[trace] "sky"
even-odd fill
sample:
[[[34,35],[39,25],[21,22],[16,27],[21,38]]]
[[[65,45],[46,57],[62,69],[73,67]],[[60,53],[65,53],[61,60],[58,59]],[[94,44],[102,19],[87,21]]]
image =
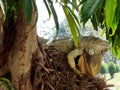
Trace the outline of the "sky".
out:
[[[46,36],[46,33],[51,34],[53,34],[53,30],[51,31],[49,31],[55,27],[55,26],[53,18],[50,18],[49,20],[49,16],[47,10],[43,1],[44,0],[36,0],[36,2],[38,9],[38,13],[39,17],[38,15],[37,29],[38,36],[44,37],[45,38],[49,38],[47,34]],[[54,7],[55,5],[55,9],[58,16],[59,23],[62,22],[65,17],[65,16],[62,10],[62,6],[61,8],[59,4],[55,4]]]
[[[55,31],[55,25],[54,21],[52,17],[49,19],[49,16],[47,10],[43,1],[44,0],[36,0],[36,2],[38,9],[38,16],[39,14],[38,18],[37,27],[37,32],[38,36],[43,37],[47,39],[55,37],[53,35],[53,34]],[[85,35],[90,35],[92,31],[93,35],[94,33],[94,36],[102,38],[103,39],[107,39],[105,38],[105,34],[102,36],[100,36],[100,34],[101,30],[97,32],[98,31],[93,30],[93,26],[92,28],[91,22],[88,22],[87,26],[87,30],[86,30],[82,28],[80,28],[81,30],[80,29],[81,35],[83,33]],[[58,18],[59,23],[61,23],[65,18],[65,16],[61,6],[57,3],[54,3],[55,8]]]

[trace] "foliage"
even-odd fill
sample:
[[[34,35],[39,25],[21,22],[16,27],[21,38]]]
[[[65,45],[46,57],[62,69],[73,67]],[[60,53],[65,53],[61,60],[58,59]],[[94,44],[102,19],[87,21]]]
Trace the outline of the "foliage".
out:
[[[120,66],[117,64],[115,64],[116,68],[116,73],[120,71]]]
[[[5,86],[6,88],[6,90],[15,90],[13,86],[11,85],[10,81],[6,78],[2,77],[1,79],[0,77],[0,87]]]
[[[49,17],[53,16],[55,23],[57,31],[58,34],[59,27],[58,16],[56,13],[54,6],[54,2],[56,3],[60,3],[66,16],[70,29],[72,33],[73,39],[75,43],[76,48],[78,43],[78,38],[76,37],[80,36],[80,34],[79,30],[81,22],[82,22],[84,26],[86,22],[90,19],[91,22],[95,30],[97,30],[98,26],[99,27],[103,28],[102,33],[106,33],[107,38],[110,43],[112,47],[111,48],[112,53],[117,55],[118,58],[120,58],[120,30],[120,0],[59,0],[44,0],[45,5],[48,11]],[[6,25],[7,23],[8,25],[10,20],[9,20],[11,16],[14,16],[14,21],[15,21],[20,10],[23,8],[25,15],[26,24],[27,22],[28,24],[31,20],[33,7],[35,7],[36,12],[37,10],[34,0],[20,0],[17,2],[14,0],[1,0],[0,5],[3,11],[5,18]]]
[[[80,12],[79,16],[81,17],[81,20],[85,26],[85,24],[90,18],[91,23],[92,23],[95,30],[97,30],[98,27],[101,27],[103,29],[102,33],[106,33],[107,38],[110,43],[112,47],[111,49],[112,53],[117,55],[119,59],[120,57],[120,30],[119,32],[120,26],[120,0],[112,0],[114,1],[108,0],[82,0],[80,1],[76,0],[76,2],[75,7],[79,8],[79,10],[73,9],[75,10],[79,13]],[[66,9],[69,5],[70,0],[67,0],[67,4],[64,4],[67,6],[65,7]],[[67,15],[67,17],[69,21],[71,17],[68,17]],[[73,37],[75,37],[75,34],[78,34],[76,33],[75,32]],[[73,4],[72,6],[71,4],[72,8],[74,8]],[[79,4],[76,3],[79,2]],[[76,41],[78,40],[73,40]],[[65,3],[64,1],[63,3]],[[111,5],[112,3],[112,7]],[[74,11],[73,12],[74,14]]]
[[[43,0],[48,11],[49,17],[50,19],[52,13],[54,19],[57,31],[58,34],[59,26],[58,17],[55,10],[53,3],[53,1],[51,0]]]
[[[113,62],[109,62],[108,65],[108,69],[109,73],[111,76],[112,79],[116,71],[116,67],[114,63]]]
[[[101,74],[105,74],[107,71],[107,64],[106,63],[102,63],[100,72]]]
[[[78,34],[77,36],[78,31],[78,27],[75,22],[76,22],[74,16],[75,16],[75,13],[73,17],[72,13],[70,12],[72,12],[70,8],[68,7],[66,6],[68,5],[63,5],[63,9],[65,13],[66,17],[68,21],[68,23],[70,27],[71,32],[73,36],[73,39],[75,43],[76,48],[78,45]],[[79,23],[78,22],[78,24],[79,24]],[[77,29],[77,30],[76,31],[76,29]]]
[[[11,19],[12,16],[14,19],[14,23],[16,20],[17,16],[19,12],[19,10],[20,12],[22,8],[24,11],[26,23],[29,23],[31,21],[33,8],[32,8],[33,6],[36,12],[37,10],[37,6],[36,8],[35,1],[33,0],[20,0],[16,2],[15,0],[1,0],[0,2],[0,6],[2,9],[4,15],[5,25],[7,25],[11,22],[8,21]]]
[[[120,34],[119,36],[120,32],[119,30],[120,28],[120,21],[119,23],[120,19],[120,0],[112,0],[114,1],[108,0],[86,0],[82,6],[81,14],[82,14],[83,23],[86,23],[87,20],[90,19],[92,24],[93,24],[94,29],[98,30],[97,29],[98,26],[102,28],[103,28],[103,32],[107,32],[106,33],[107,38],[111,44],[112,48],[111,49],[112,53],[117,55],[119,59],[120,57],[120,43],[119,45]]]
[[[85,24],[88,20],[90,17],[92,22],[92,19],[94,24],[96,23],[98,22],[96,22],[94,23],[95,20],[95,16],[94,18],[95,15],[91,18],[91,15],[93,15],[100,7],[104,0],[87,0],[83,6],[81,14],[82,14],[82,15],[83,24]],[[93,20],[93,19],[94,19],[94,20]]]
[[[120,57],[120,30],[119,32],[120,26],[120,0],[88,0],[62,0],[59,2],[56,0],[56,2],[60,3],[62,6],[64,12],[66,16],[70,29],[72,33],[73,39],[75,43],[76,48],[77,47],[78,39],[77,37],[80,36],[79,27],[80,29],[80,23],[82,22],[84,26],[86,22],[90,19],[91,22],[95,30],[97,30],[99,26],[102,30],[103,28],[102,33],[106,33],[106,36],[111,45],[111,50],[114,56],[116,54],[119,59]],[[112,3],[112,7],[111,5]],[[77,15],[78,14],[80,15]]]

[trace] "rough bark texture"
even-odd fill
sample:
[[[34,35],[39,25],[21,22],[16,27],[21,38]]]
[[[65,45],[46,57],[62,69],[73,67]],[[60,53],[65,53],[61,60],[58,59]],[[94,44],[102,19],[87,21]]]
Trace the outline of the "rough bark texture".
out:
[[[2,45],[3,35],[3,18],[4,16],[0,7],[0,54],[1,54],[3,43]],[[0,68],[3,63],[2,59],[1,61],[0,59]],[[0,55],[0,57],[1,57],[1,56]]]
[[[0,69],[0,76],[3,76],[9,72],[10,72],[11,78],[12,83],[16,90],[32,90],[31,75],[32,65],[33,59],[36,60],[35,58],[38,57],[40,61],[43,56],[40,50],[39,49],[37,40],[37,36],[35,22],[36,24],[36,18],[37,16],[35,12],[33,12],[33,14],[32,19],[30,24],[26,24],[24,17],[24,15],[23,11],[20,11],[17,17],[17,19],[16,23],[13,23],[13,20],[11,16],[11,20],[9,23],[11,23],[7,26],[8,27],[4,26],[4,32],[3,43],[2,41],[3,46],[1,45],[0,60],[1,61],[0,64],[1,68]],[[35,55],[36,57],[34,57]]]
[[[24,15],[22,11],[19,14],[16,24],[16,36],[14,40],[14,44],[12,48],[10,54],[9,52],[8,65],[9,69],[11,73],[12,79],[12,84],[17,87],[14,87],[18,90],[31,90],[30,75],[31,70],[32,54],[36,52],[37,50],[37,40],[36,31],[35,27],[32,26],[35,24],[34,22],[36,18],[33,14],[33,19],[31,23],[29,24],[31,25],[26,25],[25,22],[24,18],[23,14]]]

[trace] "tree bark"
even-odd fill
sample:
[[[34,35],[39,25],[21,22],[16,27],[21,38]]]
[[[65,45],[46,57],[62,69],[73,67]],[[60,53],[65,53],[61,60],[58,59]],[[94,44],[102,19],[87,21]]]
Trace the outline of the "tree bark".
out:
[[[32,25],[35,25],[36,16],[34,12],[33,16],[32,21],[30,24],[26,25],[24,18],[24,14],[23,11],[21,11],[18,16],[16,23],[16,36],[14,40],[14,44],[10,52],[9,53],[8,62],[8,66],[11,73],[12,79],[12,83],[14,87],[15,85],[16,90],[32,90],[31,82],[30,82],[31,66],[32,54],[36,52],[38,48],[37,41],[36,27]]]

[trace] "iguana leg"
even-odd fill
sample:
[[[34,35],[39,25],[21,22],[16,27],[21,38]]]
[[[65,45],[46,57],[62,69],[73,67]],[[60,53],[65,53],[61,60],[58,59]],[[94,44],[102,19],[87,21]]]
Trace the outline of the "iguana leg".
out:
[[[68,63],[73,70],[78,74],[81,76],[82,76],[82,72],[79,71],[76,67],[74,59],[79,55],[80,55],[84,52],[82,50],[80,51],[79,49],[75,49],[73,50],[67,55],[68,61]]]

